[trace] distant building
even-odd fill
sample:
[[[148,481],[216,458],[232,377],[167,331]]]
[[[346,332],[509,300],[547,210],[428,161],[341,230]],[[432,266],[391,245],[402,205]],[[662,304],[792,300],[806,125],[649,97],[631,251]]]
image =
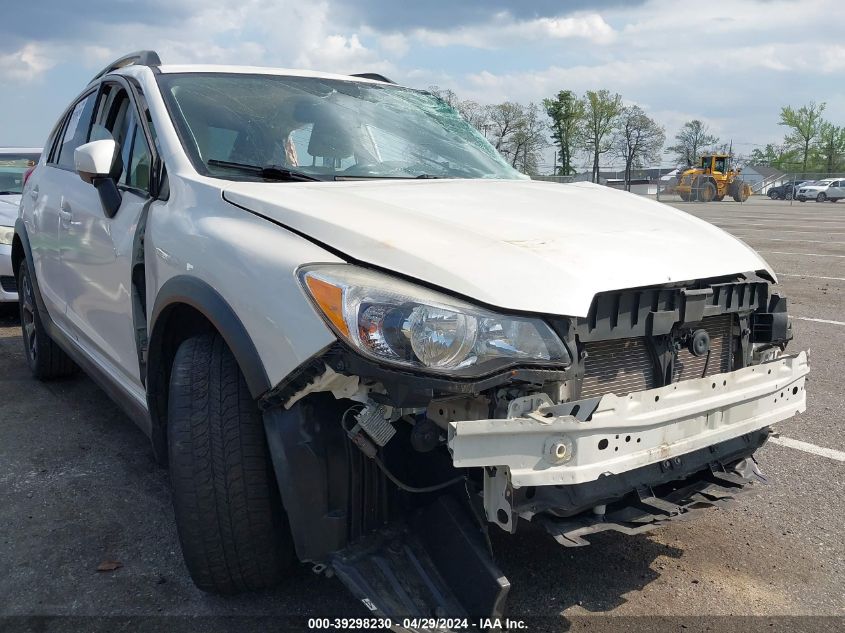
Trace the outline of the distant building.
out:
[[[750,184],[755,194],[766,194],[770,187],[778,186],[789,180],[789,175],[775,168],[761,165],[746,165],[742,170],[741,176],[744,181]]]

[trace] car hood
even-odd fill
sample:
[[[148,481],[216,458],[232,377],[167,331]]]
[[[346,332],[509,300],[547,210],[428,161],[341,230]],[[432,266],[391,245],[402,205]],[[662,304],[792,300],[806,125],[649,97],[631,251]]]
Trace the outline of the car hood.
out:
[[[596,292],[663,284],[765,269],[774,274],[763,259],[745,244],[716,227],[676,209],[636,195],[588,183],[565,184],[503,180],[382,180],[311,183],[233,183],[223,192],[224,199],[322,243],[354,260],[414,278],[494,307],[511,310],[585,317]]]
[[[21,198],[21,194],[5,194],[0,196],[0,226],[14,226],[16,220],[18,216],[18,210]]]

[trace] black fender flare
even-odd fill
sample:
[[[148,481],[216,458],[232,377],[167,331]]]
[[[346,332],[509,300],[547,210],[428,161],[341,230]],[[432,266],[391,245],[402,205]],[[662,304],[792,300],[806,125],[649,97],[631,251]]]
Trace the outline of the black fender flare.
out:
[[[229,304],[211,285],[195,277],[180,275],[171,278],[163,285],[157,294],[150,320],[150,333],[149,356],[151,360],[161,352],[162,336],[168,310],[178,304],[187,305],[203,315],[221,335],[237,360],[251,394],[256,400],[271,388],[270,381],[255,345],[243,324]]]
[[[256,347],[243,324],[229,304],[216,289],[206,282],[188,275],[178,275],[167,280],[157,294],[150,317],[148,329],[149,335],[146,358],[146,381],[147,401],[151,424],[150,436],[156,460],[163,465],[167,463],[167,431],[166,426],[170,368],[167,360],[176,351],[166,349],[169,343],[167,335],[169,318],[178,306],[188,306],[200,314],[218,331],[233,354],[243,374],[251,395],[256,401],[271,388],[268,376]]]

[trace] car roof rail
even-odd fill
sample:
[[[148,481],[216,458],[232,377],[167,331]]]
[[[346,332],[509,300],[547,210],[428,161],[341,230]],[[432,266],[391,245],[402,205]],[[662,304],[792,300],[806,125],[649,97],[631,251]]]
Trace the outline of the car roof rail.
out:
[[[392,84],[396,84],[396,82],[388,78],[383,75],[376,73],[356,73],[349,76],[357,77],[379,81]]]
[[[113,71],[131,65],[139,65],[151,67],[156,67],[161,65],[161,61],[157,53],[151,50],[142,50],[125,55],[111,63],[94,76],[91,81],[92,82]]]

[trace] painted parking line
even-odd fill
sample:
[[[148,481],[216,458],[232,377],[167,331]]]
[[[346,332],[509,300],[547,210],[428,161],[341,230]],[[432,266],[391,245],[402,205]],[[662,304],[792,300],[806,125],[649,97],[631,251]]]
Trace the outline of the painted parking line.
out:
[[[821,233],[827,235],[845,235],[845,231],[830,231],[822,229],[816,230],[784,230],[777,227],[770,227],[764,228],[750,227],[738,225],[721,225],[720,223],[719,227],[728,230],[732,233],[743,232],[753,232],[757,231],[764,232],[775,232],[778,234],[786,233],[805,234],[816,234]]]
[[[813,279],[817,279],[839,281],[845,281],[845,277],[818,276],[809,274],[792,274],[776,272],[778,277],[791,277]]]
[[[792,318],[800,320],[821,323],[837,325],[845,326],[845,322],[833,320],[815,318],[794,316]]]
[[[831,254],[809,253],[804,253],[788,252],[768,250],[761,249],[757,249],[759,252],[764,253],[778,254],[799,256],[814,257],[826,257],[845,258],[845,255]]]
[[[816,243],[836,245],[837,244],[841,245],[845,244],[845,241],[810,240],[787,238],[774,238],[758,236],[748,236],[748,239],[788,242],[795,243]]]
[[[751,221],[768,220],[781,222],[788,221],[798,221],[810,223],[842,223],[845,215],[822,218],[818,217],[810,217],[799,215],[788,215],[778,216],[762,214],[757,214],[753,217],[739,216],[734,215],[728,216],[718,216],[702,214],[695,217],[708,218],[715,221],[738,220],[736,221],[751,220]]]
[[[829,231],[824,229],[814,230],[784,230],[777,227],[767,227],[765,228],[749,227],[745,225],[718,225],[721,226],[730,226],[732,232],[755,231],[762,231],[769,232],[774,231],[778,233],[786,233],[809,234],[823,233],[827,235],[845,235],[845,231]]]
[[[845,452],[818,446],[805,442],[782,436],[778,437],[771,436],[768,442],[798,450],[842,462],[845,462]]]
[[[800,229],[806,229],[805,225],[792,223],[781,225],[758,223],[745,223],[735,224],[712,221],[705,218],[698,218],[723,228],[728,227],[740,228],[747,227],[764,227],[768,230],[774,230],[779,232],[787,228],[791,230],[797,229],[801,232],[808,232]],[[841,233],[845,230],[845,226],[841,227],[821,227],[814,231],[810,232]],[[838,230],[829,230],[834,228]]]

